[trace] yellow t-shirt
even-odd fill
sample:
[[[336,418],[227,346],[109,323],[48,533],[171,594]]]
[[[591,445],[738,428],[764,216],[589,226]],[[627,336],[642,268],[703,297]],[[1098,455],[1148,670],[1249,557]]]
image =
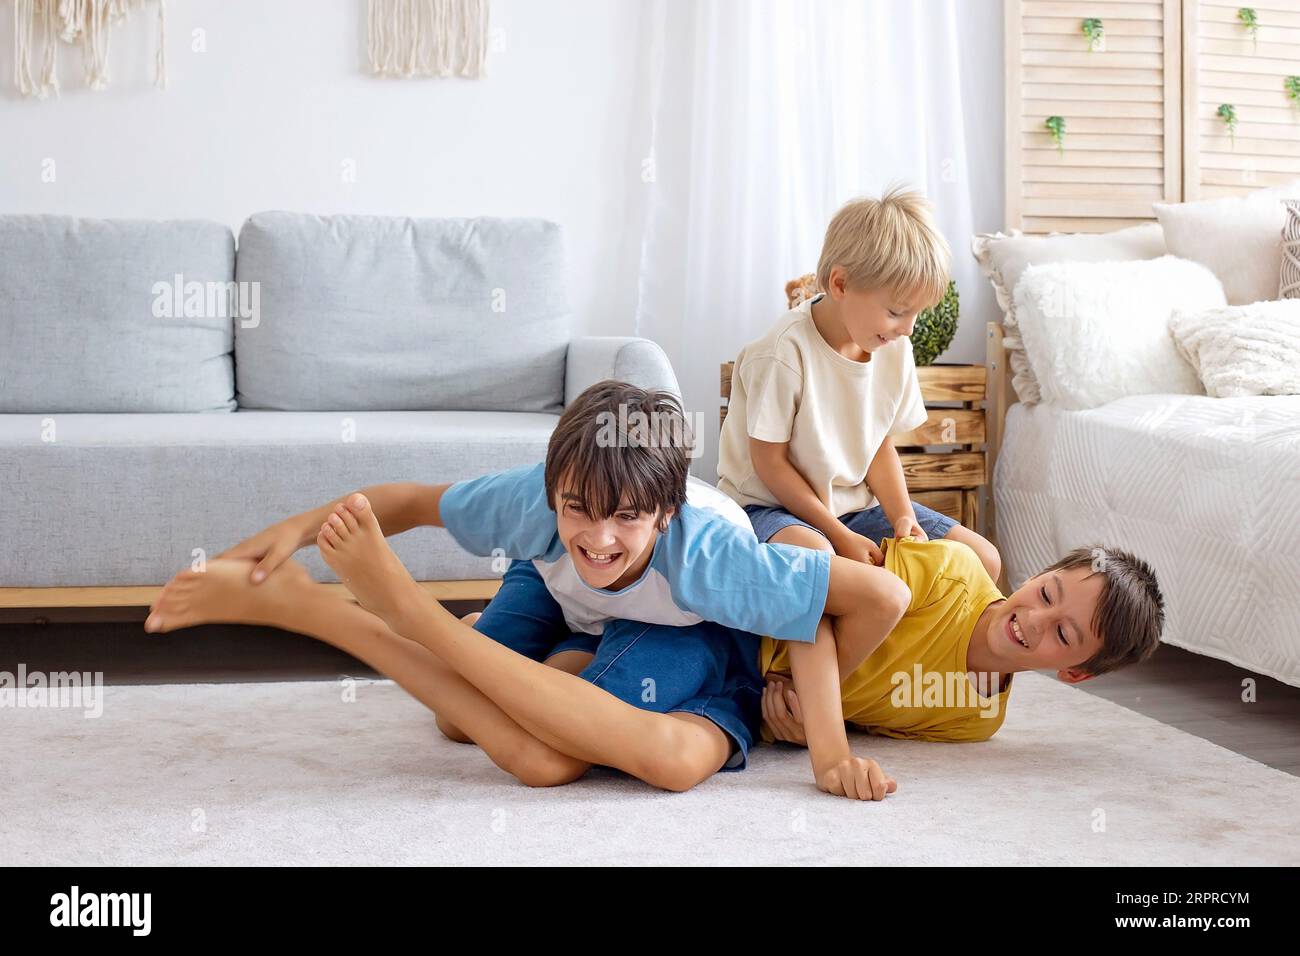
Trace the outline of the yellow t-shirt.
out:
[[[912,598],[907,612],[889,636],[842,684],[843,715],[848,722],[871,733],[898,738],[964,742],[988,739],[1001,727],[1010,690],[1011,674],[1004,679],[1003,690],[994,697],[981,696],[967,674],[966,653],[977,619],[990,604],[1004,598],[973,551],[965,544],[945,539],[922,542],[909,537],[898,541],[886,539],[885,567],[898,576],[911,588]],[[760,661],[761,671],[790,672],[786,642],[763,638]],[[772,740],[764,726],[763,739]]]

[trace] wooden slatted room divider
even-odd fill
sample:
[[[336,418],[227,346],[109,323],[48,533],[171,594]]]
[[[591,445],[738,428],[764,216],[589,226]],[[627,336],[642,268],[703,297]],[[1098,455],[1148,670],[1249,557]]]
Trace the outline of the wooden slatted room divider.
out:
[[[1107,2],[1027,0],[1006,0],[1006,179],[1007,227],[1031,233],[1109,231],[1153,219],[1151,203],[1181,199],[1181,0]],[[1105,31],[1104,48],[1093,51],[1081,27],[1086,18],[1101,18]],[[1059,149],[1045,123],[1055,115],[1065,120],[1064,142]]]
[[[1293,181],[1300,176],[1300,90],[1300,46],[1300,0],[1266,0],[1248,7],[1225,0],[1158,0],[1122,2],[1006,0],[1006,227],[1028,233],[1109,231],[1153,218],[1151,204],[1231,195]],[[1101,19],[1105,41],[1093,50],[1083,28],[1085,19]],[[1046,123],[1053,116],[1064,122],[1064,137],[1058,145]],[[1253,31],[1242,19],[1242,9],[1252,10],[1259,27]],[[1226,107],[1236,121],[1232,133],[1220,110]]]
[[[1215,198],[1288,183],[1300,178],[1300,87],[1296,99],[1287,96],[1287,77],[1294,77],[1300,86],[1300,0],[1273,0],[1251,4],[1260,24],[1254,37],[1238,17],[1243,4],[1200,0],[1183,0],[1184,57],[1185,165],[1184,199]],[[1225,103],[1232,106],[1238,118],[1234,136],[1230,136],[1225,121],[1217,112]]]

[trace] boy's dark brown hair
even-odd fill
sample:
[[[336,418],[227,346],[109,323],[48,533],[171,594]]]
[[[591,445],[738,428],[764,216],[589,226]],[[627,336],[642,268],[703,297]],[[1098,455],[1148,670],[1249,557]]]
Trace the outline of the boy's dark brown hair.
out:
[[[1073,550],[1041,573],[1086,567],[1103,577],[1102,588],[1092,623],[1093,629],[1101,639],[1102,647],[1092,658],[1080,665],[1079,669],[1096,676],[1145,660],[1158,648],[1164,621],[1164,602],[1154,570],[1144,561],[1123,550],[1094,546]]]
[[[623,508],[659,516],[659,531],[667,528],[667,509],[679,510],[686,500],[686,483],[693,442],[681,404],[673,394],[659,390],[646,390],[622,381],[604,380],[588,388],[566,407],[549,441],[544,472],[546,495],[553,510],[558,510],[557,496],[563,482],[566,492],[577,495],[588,515],[600,521]]]

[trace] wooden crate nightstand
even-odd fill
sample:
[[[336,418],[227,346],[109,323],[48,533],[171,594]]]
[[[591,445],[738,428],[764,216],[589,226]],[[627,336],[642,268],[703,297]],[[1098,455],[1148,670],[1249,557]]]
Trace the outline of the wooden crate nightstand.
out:
[[[917,368],[921,392],[928,411],[928,421],[912,432],[895,437],[911,497],[917,502],[954,519],[982,534],[979,501],[980,488],[987,483],[986,455],[983,446],[986,439],[987,372],[983,365],[933,365]],[[721,395],[724,401],[720,413],[720,423],[725,420],[731,389],[733,361],[721,365]],[[943,446],[941,450],[927,451],[924,446]]]

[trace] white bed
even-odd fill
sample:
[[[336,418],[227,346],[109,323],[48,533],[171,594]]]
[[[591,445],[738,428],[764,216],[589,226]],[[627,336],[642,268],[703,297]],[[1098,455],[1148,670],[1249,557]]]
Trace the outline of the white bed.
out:
[[[1009,582],[1014,587],[1073,547],[1111,543],[1136,553],[1155,568],[1167,603],[1165,641],[1300,686],[1300,396],[1221,399],[1186,395],[1149,395],[1124,398],[1087,411],[1068,411],[1048,405],[1012,405],[1007,412],[994,479],[997,535]]]

